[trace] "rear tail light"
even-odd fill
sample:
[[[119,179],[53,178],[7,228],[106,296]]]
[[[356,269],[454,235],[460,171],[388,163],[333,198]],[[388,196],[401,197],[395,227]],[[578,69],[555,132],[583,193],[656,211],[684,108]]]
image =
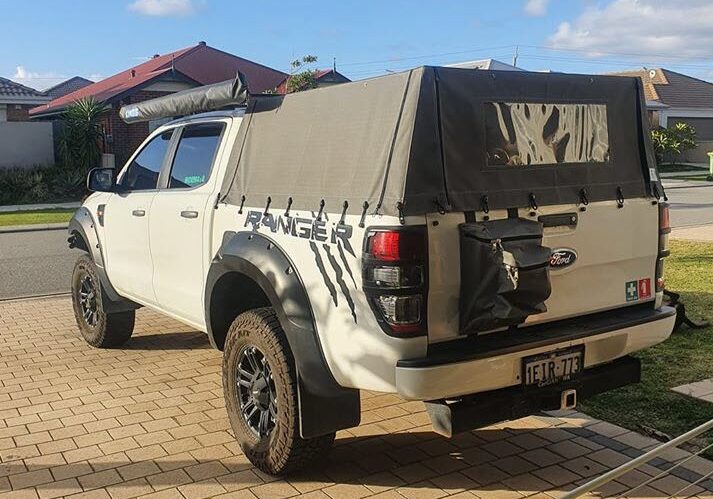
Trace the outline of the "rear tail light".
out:
[[[670,212],[669,205],[666,201],[659,204],[659,228],[661,233],[669,233],[671,229],[670,224]]]
[[[427,264],[427,239],[425,226],[373,230],[366,233],[363,260],[363,276],[364,290],[368,297],[373,311],[377,319],[386,333],[397,337],[408,337],[426,334]]]
[[[655,288],[656,292],[660,292],[664,290],[664,284],[665,284],[663,275],[664,271],[664,258],[668,256],[670,253],[668,246],[669,233],[671,233],[669,204],[665,202],[661,202],[659,205],[659,240],[658,255],[655,272]]]
[[[417,333],[421,328],[422,295],[397,296],[391,295],[380,295],[377,299],[380,310],[393,332],[402,334]]]

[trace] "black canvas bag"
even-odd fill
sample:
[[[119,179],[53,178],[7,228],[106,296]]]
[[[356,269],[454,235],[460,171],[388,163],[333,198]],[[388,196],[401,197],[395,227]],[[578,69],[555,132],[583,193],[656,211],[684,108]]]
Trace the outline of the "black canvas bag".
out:
[[[461,333],[466,334],[520,324],[530,315],[546,312],[545,300],[550,296],[549,264],[551,249],[542,245],[542,225],[538,222],[517,218],[465,223],[459,226],[461,259],[460,326]]]

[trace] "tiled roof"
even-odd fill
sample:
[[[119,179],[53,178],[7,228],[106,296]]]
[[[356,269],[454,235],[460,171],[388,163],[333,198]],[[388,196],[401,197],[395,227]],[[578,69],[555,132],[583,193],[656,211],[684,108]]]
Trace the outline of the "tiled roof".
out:
[[[152,59],[107,78],[53,100],[46,105],[39,106],[31,110],[30,114],[36,116],[60,111],[71,103],[83,98],[91,97],[100,102],[111,102],[137,90],[143,85],[160,76],[173,73],[202,85],[214,83],[234,78],[238,70],[244,74],[251,92],[257,93],[274,88],[285,78],[286,74],[276,70],[213,48],[202,42],[196,45],[160,56],[156,55]]]
[[[57,84],[43,91],[44,95],[54,98],[58,98],[85,87],[94,83],[93,81],[79,76],[75,76]]]
[[[663,68],[656,68],[612,73],[621,76],[633,76],[638,77],[642,80],[647,101],[653,101],[671,107],[700,108],[713,108],[713,83],[701,80]]]
[[[0,77],[0,101],[3,97],[7,97],[15,99],[32,98],[42,98],[44,94],[31,88],[20,84],[5,78]]]

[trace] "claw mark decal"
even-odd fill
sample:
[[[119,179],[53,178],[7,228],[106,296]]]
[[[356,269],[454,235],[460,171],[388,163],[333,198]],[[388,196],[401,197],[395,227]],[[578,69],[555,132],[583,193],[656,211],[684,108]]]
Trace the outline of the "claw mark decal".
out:
[[[325,268],[324,263],[318,249],[317,245],[312,241],[310,241],[309,245],[315,257],[315,261],[318,268],[323,278],[324,282],[330,293],[333,302],[335,307],[338,305],[337,296],[337,291],[333,283],[327,273]]]
[[[355,323],[357,323],[357,319],[355,311],[355,306],[346,283],[343,278],[343,271],[334,257],[331,252],[329,245],[323,243],[323,248],[332,267],[335,272],[337,282],[341,290],[345,297]]]
[[[349,275],[356,289],[357,285],[355,279],[352,272],[345,255],[344,252],[341,242],[339,242],[337,246],[341,261],[344,266],[345,269]]]

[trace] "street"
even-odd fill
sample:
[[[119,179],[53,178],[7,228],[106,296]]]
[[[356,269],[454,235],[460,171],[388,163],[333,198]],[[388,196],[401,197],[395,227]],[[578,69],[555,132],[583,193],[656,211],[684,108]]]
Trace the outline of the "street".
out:
[[[5,299],[68,292],[70,275],[79,250],[69,250],[66,241],[67,235],[66,230],[47,230],[11,233],[0,233],[0,299]],[[673,227],[713,224],[713,185],[707,183],[683,181],[671,179],[666,181],[667,194],[671,208],[671,222]]]
[[[60,293],[69,291],[71,271],[80,250],[70,250],[67,245],[67,229],[5,233],[0,233],[0,300],[4,299]]]
[[[687,226],[709,224],[713,223],[713,184],[705,182],[697,182],[667,179],[664,184],[670,205],[670,214],[672,227],[683,227]]]

